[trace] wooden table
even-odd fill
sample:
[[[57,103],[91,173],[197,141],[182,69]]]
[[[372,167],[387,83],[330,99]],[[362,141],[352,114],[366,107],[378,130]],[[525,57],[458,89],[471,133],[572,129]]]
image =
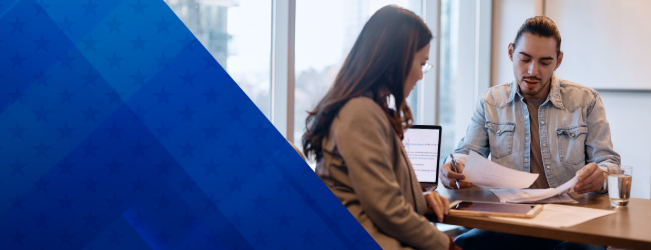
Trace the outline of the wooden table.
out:
[[[443,223],[498,232],[545,238],[621,248],[646,249],[651,249],[651,200],[631,198],[628,206],[616,208],[610,206],[608,195],[589,194],[581,195],[573,193],[571,197],[580,202],[576,204],[567,204],[577,206],[618,211],[617,213],[598,218],[572,227],[560,228],[555,228],[518,223],[488,218],[478,217],[445,216]],[[461,190],[449,190],[440,186],[436,191],[441,195],[447,197],[451,202],[456,200],[475,201],[499,202],[498,198],[488,189],[477,187]]]

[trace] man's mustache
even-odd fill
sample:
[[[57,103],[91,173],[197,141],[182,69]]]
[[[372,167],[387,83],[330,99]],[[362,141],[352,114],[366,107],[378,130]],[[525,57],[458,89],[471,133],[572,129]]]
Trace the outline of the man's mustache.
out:
[[[530,81],[534,80],[535,81],[541,81],[541,79],[536,77],[522,77],[523,82],[525,80]]]

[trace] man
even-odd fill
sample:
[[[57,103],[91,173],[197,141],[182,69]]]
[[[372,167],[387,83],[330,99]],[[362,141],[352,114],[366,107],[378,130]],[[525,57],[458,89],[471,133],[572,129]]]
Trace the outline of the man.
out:
[[[578,193],[599,192],[604,193],[606,189],[607,167],[620,165],[620,157],[613,149],[610,136],[610,130],[603,103],[595,90],[575,83],[557,78],[554,72],[561,64],[563,56],[560,33],[551,19],[541,16],[526,20],[517,33],[514,42],[509,44],[509,56],[513,64],[515,81],[493,87],[484,92],[477,104],[465,136],[454,153],[457,161],[457,174],[451,170],[450,158],[441,169],[441,181],[446,188],[457,188],[455,181],[459,180],[459,188],[471,187],[472,183],[464,181],[463,169],[470,149],[485,157],[491,156],[492,161],[509,168],[539,174],[531,188],[546,188],[559,186],[578,175],[578,182],[573,189]],[[465,250],[477,248],[486,249],[493,247],[497,249],[542,247],[543,249],[565,244],[567,248],[592,249],[605,249],[599,247],[484,231],[474,229],[456,239],[457,244]]]

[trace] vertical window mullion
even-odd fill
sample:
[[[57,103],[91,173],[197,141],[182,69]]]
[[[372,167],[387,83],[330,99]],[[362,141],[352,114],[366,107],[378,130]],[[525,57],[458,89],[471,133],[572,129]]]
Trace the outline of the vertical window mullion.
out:
[[[294,71],[295,8],[296,4],[296,0],[274,0],[272,4],[272,30],[271,75],[271,121],[277,129],[288,141],[293,141],[294,128],[294,82],[295,78]]]
[[[423,14],[424,20],[429,28],[432,32],[434,37],[431,42],[429,57],[429,63],[433,65],[433,70],[425,75],[419,88],[418,94],[419,94],[418,102],[419,108],[418,110],[421,124],[439,124],[439,109],[440,105],[439,100],[439,74],[440,70],[439,63],[440,37],[440,0],[423,0]]]
[[[492,1],[484,1],[476,0],[476,22],[475,26],[476,30],[475,39],[475,80],[473,104],[476,103],[481,93],[488,88],[490,88],[491,54],[491,47]]]

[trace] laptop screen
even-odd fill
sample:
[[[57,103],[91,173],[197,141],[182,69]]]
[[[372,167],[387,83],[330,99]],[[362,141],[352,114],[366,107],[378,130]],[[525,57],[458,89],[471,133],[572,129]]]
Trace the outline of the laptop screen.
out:
[[[405,149],[416,174],[417,178],[420,183],[433,184],[438,184],[439,162],[441,127],[439,126],[421,125],[415,125],[405,131],[403,142]]]

